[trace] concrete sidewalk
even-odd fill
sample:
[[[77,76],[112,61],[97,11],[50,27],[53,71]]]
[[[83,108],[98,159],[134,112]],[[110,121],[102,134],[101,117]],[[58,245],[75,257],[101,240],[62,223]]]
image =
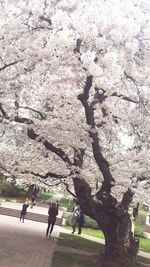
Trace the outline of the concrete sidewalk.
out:
[[[47,223],[48,217],[48,210],[49,206],[46,207],[48,208],[43,207],[35,206],[31,209],[32,208],[28,207],[26,217],[26,219],[40,222]],[[1,215],[5,215],[14,217],[18,217],[20,216],[20,212],[23,204],[21,203],[3,202],[0,206],[0,213]],[[57,219],[56,224],[61,225],[62,221],[63,211],[59,210],[57,217]]]
[[[56,239],[58,236],[60,227],[55,226],[52,234],[52,239],[46,239],[45,234],[46,236],[46,231],[47,225],[37,222],[26,220],[25,219],[25,223],[20,223],[19,219],[17,218],[0,215],[0,267],[50,267],[52,262],[52,257],[57,245]]]
[[[47,207],[41,207],[37,205],[36,207],[36,205],[32,208],[29,207],[27,210],[27,212],[35,213],[40,214],[46,215],[48,214],[48,210],[49,206],[47,203]],[[21,211],[23,203],[13,202],[2,202],[0,206],[0,207],[4,207],[13,209]],[[60,210],[59,212],[60,216],[62,212]]]

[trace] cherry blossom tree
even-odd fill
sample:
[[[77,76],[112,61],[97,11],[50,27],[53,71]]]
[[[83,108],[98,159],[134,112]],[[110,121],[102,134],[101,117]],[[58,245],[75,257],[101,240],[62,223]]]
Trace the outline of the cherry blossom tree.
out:
[[[73,195],[78,199],[83,212],[96,220],[105,237],[105,255],[101,258],[100,266],[106,267],[136,266],[137,245],[131,231],[131,221],[128,212],[128,208],[134,196],[135,201],[139,198],[148,202],[149,174],[149,114],[150,96],[149,92],[150,68],[148,55],[150,47],[149,18],[150,5],[144,0],[114,0],[59,0],[10,0],[0,1],[1,14],[0,23],[1,27],[0,38],[1,45],[0,64],[0,75],[1,79],[0,92],[0,122],[1,134],[0,139],[1,157],[0,168],[27,182],[33,182],[33,177],[40,184],[57,186],[62,185]]]

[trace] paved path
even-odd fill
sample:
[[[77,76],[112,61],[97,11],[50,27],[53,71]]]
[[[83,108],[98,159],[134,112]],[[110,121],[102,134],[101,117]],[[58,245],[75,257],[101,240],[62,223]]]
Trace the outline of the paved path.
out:
[[[47,207],[44,207],[34,206],[31,210],[30,206],[27,210],[27,212],[29,212],[39,214],[47,215],[48,214],[48,210],[49,206],[48,204]],[[2,202],[0,206],[3,207],[14,209],[21,211],[23,203],[19,203],[7,202]],[[61,211],[59,211],[59,214],[61,214]]]
[[[49,206],[47,204],[47,207],[43,207],[35,206],[31,209],[30,206],[27,210],[27,213],[26,218],[29,220],[37,221],[40,222],[47,223],[48,217],[48,210]],[[6,215],[14,217],[18,217],[20,216],[20,212],[22,208],[22,203],[21,203],[3,202],[0,206],[0,214],[2,215]],[[62,221],[62,219],[63,211],[59,210],[59,214],[57,215],[57,219],[56,224],[61,225]]]
[[[50,267],[51,265],[53,252],[55,251],[56,247],[56,239],[46,239],[45,236],[46,229],[46,225],[42,223],[25,220],[25,223],[20,223],[17,217],[16,218],[0,215],[0,267]],[[60,227],[54,225],[54,231],[52,234],[53,238],[58,237]]]

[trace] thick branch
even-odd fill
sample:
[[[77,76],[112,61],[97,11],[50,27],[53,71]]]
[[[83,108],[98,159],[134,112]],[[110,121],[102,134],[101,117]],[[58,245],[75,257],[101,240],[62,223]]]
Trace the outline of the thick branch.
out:
[[[82,41],[82,40],[78,38],[76,41],[76,46],[73,51],[75,53],[80,53],[80,49]]]
[[[75,198],[77,198],[77,197],[69,188],[69,184],[65,182],[62,183],[65,185],[66,189],[66,191],[70,194]]]
[[[81,209],[84,213],[94,219],[96,219],[97,218],[96,203],[93,199],[92,195],[91,194],[91,189],[87,182],[85,180],[78,177],[75,177],[73,180],[75,191],[77,197],[79,201]]]
[[[43,179],[46,179],[50,177],[54,178],[59,179],[67,178],[67,175],[60,175],[55,173],[49,172],[48,171],[45,175],[39,174],[41,173],[36,173],[32,171],[31,172],[26,170],[27,171],[22,172],[24,171],[20,172],[23,174],[28,174],[29,173],[35,176],[39,177]]]
[[[111,187],[112,187],[114,182],[114,178],[112,176],[110,171],[108,162],[105,159],[102,154],[101,149],[99,142],[98,134],[95,128],[94,114],[94,110],[92,106],[89,105],[88,101],[90,88],[92,87],[92,82],[93,76],[88,76],[86,82],[83,93],[79,95],[78,94],[78,98],[81,102],[85,110],[85,112],[87,124],[91,126],[91,130],[89,131],[89,135],[92,140],[92,144],[93,154],[97,164],[102,174],[104,179],[102,187],[100,191],[100,195],[97,194],[97,197],[100,199],[101,192],[104,191],[108,193],[110,192]]]
[[[46,148],[47,149],[54,153],[58,156],[66,163],[70,166],[73,165],[69,158],[66,154],[62,149],[55,146],[53,144],[46,140],[43,140],[43,137],[39,138],[39,135],[35,133],[35,131],[31,128],[32,129],[28,129],[28,133],[27,133],[29,138],[33,140],[36,140],[38,142],[42,142],[43,144]],[[35,139],[38,137],[38,140]]]
[[[43,21],[47,22],[49,25],[52,25],[52,22],[50,18],[44,17],[42,14],[39,18]]]
[[[134,193],[133,192],[131,189],[128,189],[124,194],[123,198],[119,206],[120,207],[122,207],[124,211],[128,210],[129,205],[132,201]]]
[[[78,149],[74,148],[74,165],[80,168],[82,168],[84,155],[85,155],[85,149]]]
[[[29,124],[34,124],[34,123],[31,119],[19,117],[17,116],[15,116],[14,121],[20,123],[26,124],[31,125]]]

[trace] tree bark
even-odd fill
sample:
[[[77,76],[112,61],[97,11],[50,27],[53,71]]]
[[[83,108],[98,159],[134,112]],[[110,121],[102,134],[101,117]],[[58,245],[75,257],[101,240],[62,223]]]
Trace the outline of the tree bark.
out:
[[[98,223],[99,227],[103,232],[105,237],[105,250],[104,255],[100,255],[99,267],[132,267],[139,266],[136,263],[136,258],[139,244],[133,236],[131,229],[132,224],[131,221],[130,216],[128,213],[128,206],[130,202],[133,195],[131,191],[129,190],[126,191],[121,202],[117,203],[116,199],[110,195],[106,195],[106,199],[102,201],[95,201],[91,194],[91,189],[84,179],[77,177],[73,179],[75,191],[80,204],[81,209],[83,213],[89,216],[94,219]]]
[[[131,222],[130,218],[128,214],[126,214],[120,219],[116,218],[115,211],[113,213],[106,216],[105,220],[105,224],[102,226],[105,237],[105,253],[100,258],[100,262],[99,266],[102,267],[133,267],[137,266],[136,263],[136,257],[138,250],[138,241],[134,238],[132,233],[131,230]],[[102,225],[101,221],[99,225]],[[107,221],[108,219],[108,223],[107,225]]]

